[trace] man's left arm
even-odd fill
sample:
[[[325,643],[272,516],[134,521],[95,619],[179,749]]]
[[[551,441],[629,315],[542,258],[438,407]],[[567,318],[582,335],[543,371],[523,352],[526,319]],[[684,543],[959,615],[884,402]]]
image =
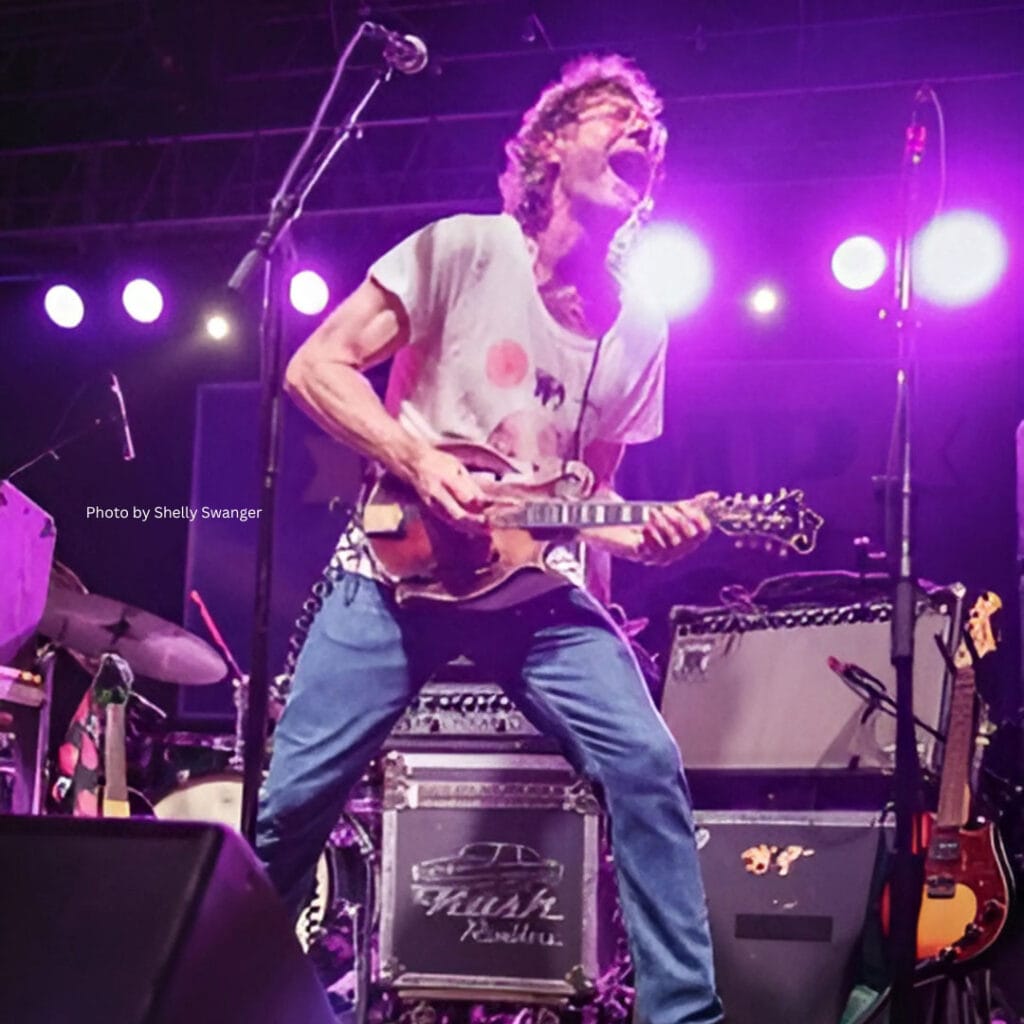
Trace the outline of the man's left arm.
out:
[[[713,528],[704,509],[704,503],[718,496],[711,491],[693,498],[660,504],[652,509],[650,518],[642,525],[622,525],[587,530],[586,539],[589,544],[614,556],[649,565],[666,565],[688,554],[704,543]],[[610,500],[622,500],[614,489],[614,477],[624,452],[624,445],[595,440],[587,448],[583,459],[595,474],[595,496]]]

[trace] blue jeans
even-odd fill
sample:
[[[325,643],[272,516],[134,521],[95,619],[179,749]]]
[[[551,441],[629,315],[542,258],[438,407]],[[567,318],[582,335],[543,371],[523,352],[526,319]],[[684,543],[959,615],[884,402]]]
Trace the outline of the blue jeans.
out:
[[[275,734],[270,772],[260,799],[256,846],[272,881],[296,913],[309,891],[314,863],[343,810],[346,797],[420,686],[440,665],[462,652],[500,679],[521,711],[546,733],[557,738],[574,768],[599,786],[610,821],[619,892],[636,973],[638,1008],[646,1024],[710,1024],[722,1018],[715,990],[706,903],[699,871],[690,799],[677,747],[654,707],[629,646],[589,595],[570,586],[505,612],[472,612],[449,607],[399,608],[389,589],[363,577],[341,572],[312,625],[296,666],[291,693]]]

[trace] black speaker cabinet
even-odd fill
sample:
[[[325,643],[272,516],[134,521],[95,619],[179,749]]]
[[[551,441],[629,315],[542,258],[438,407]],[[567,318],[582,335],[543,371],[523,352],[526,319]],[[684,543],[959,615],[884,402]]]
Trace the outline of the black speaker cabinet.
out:
[[[817,603],[760,611],[678,606],[672,609],[673,634],[661,711],[688,768],[766,770],[831,770],[852,769],[891,771],[894,766],[895,719],[884,702],[849,683],[829,668],[829,658],[858,666],[876,679],[889,699],[895,698],[895,674],[890,662],[891,604],[881,599],[834,604]],[[923,723],[941,732],[948,703],[949,673],[934,640],[938,636],[948,647],[958,630],[963,588],[958,584],[920,599],[915,622],[914,712]],[[918,740],[922,762],[935,767],[937,754],[934,735],[920,728]]]
[[[698,844],[708,903],[718,986],[730,1024],[837,1024],[855,978],[861,935],[869,907],[875,866],[883,831],[876,817],[866,813],[822,812],[801,815],[760,812],[697,812]]]
[[[19,1024],[53,1024],[70,1021],[122,1024],[332,1024],[334,1018],[311,965],[304,958],[285,911],[248,846],[231,829],[205,824],[11,816],[0,818],[0,1003],[4,1020]]]
[[[510,753],[433,753],[393,750],[385,760],[380,958],[380,981],[406,995],[474,1000],[485,998],[542,1002],[570,998],[588,999],[619,948],[611,870],[600,854],[600,808],[591,790],[560,756]]]

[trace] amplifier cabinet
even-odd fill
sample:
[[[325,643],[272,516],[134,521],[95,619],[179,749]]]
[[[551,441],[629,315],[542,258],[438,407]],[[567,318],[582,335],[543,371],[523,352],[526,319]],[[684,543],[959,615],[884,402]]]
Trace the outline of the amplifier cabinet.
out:
[[[661,711],[689,769],[862,769],[889,771],[895,766],[895,718],[887,701],[895,700],[895,672],[890,662],[891,604],[875,601],[838,606],[806,606],[754,613],[722,608],[675,607],[672,611],[673,634]],[[937,636],[948,648],[958,631],[963,588],[956,585],[919,601],[914,633],[914,713],[923,724],[941,732],[946,726],[950,674],[934,640]],[[869,695],[829,669],[830,658],[859,667],[882,684],[881,697]],[[919,727],[917,737],[922,764],[936,767],[936,737]]]
[[[49,736],[54,658],[49,653],[33,667],[44,681],[39,685],[0,679],[0,793],[0,814],[40,815],[45,807],[46,759]]]
[[[809,814],[698,811],[695,817],[702,872],[707,896],[717,981],[730,1024],[836,1024],[855,979],[861,934],[871,906],[875,871],[884,830],[875,814],[843,812],[816,812]]]
[[[431,998],[520,1000],[542,1002],[590,998],[618,944],[613,883],[601,857],[601,812],[592,790],[559,755],[393,751],[385,759],[381,884],[380,982],[401,992]]]
[[[557,752],[556,742],[541,735],[496,682],[469,677],[453,681],[430,681],[420,689],[394,727],[385,744],[385,749],[417,750],[430,748],[447,750],[488,751]]]

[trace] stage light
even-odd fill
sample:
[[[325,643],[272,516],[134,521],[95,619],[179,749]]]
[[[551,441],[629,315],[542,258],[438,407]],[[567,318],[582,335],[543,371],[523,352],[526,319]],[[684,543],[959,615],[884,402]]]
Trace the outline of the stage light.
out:
[[[61,284],[50,287],[44,296],[44,307],[47,314],[56,325],[66,329],[76,328],[80,325],[84,317],[84,303],[78,292],[68,285]]]
[[[694,312],[705,300],[710,290],[713,274],[711,258],[705,247],[693,232],[679,225],[664,223],[647,228],[628,257],[627,275],[630,285],[671,318],[681,318]]]
[[[917,235],[912,246],[912,269],[914,290],[920,296],[937,305],[945,307],[962,307],[981,300],[993,290],[1004,274],[1008,259],[1008,245],[998,226],[983,214],[966,210],[959,210],[940,214]]]
[[[845,288],[857,291],[872,287],[881,277],[887,267],[887,258],[886,251],[878,241],[868,235],[858,235],[845,240],[834,251],[831,262],[831,269],[837,281]]]
[[[296,310],[306,315],[316,315],[320,313],[326,308],[329,298],[328,288],[322,277],[313,270],[303,270],[295,274],[291,279],[289,291],[291,303]]]
[[[164,307],[163,297],[158,287],[149,280],[142,278],[137,278],[130,281],[124,288],[122,294],[122,302],[125,310],[133,319],[140,323],[149,324],[155,322],[160,316]]]
[[[232,332],[231,323],[227,316],[219,313],[214,313],[207,316],[205,320],[205,327],[207,335],[213,340],[220,341],[227,339]]]
[[[781,302],[780,294],[774,286],[769,284],[761,284],[752,291],[748,297],[747,304],[751,312],[760,317],[768,317],[779,309]]]

